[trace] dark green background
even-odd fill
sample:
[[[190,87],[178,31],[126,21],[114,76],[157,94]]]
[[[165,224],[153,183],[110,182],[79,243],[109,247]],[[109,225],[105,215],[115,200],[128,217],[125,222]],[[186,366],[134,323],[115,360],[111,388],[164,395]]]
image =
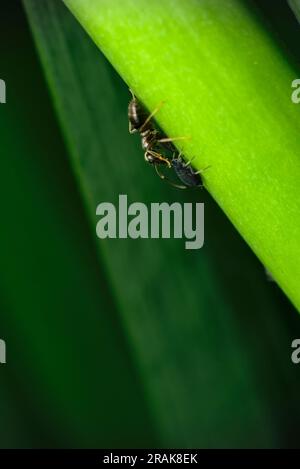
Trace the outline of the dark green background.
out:
[[[0,107],[1,151],[0,193],[2,221],[0,235],[0,335],[7,343],[7,365],[0,365],[0,447],[155,447],[159,446],[196,447],[281,447],[298,446],[300,369],[291,363],[291,341],[300,336],[300,317],[275,284],[268,281],[263,268],[206,192],[180,193],[162,183],[145,164],[137,139],[128,135],[126,109],[129,97],[127,88],[59,0],[28,0],[27,9],[51,87],[50,93],[21,2],[6,0],[1,2],[0,52],[0,77],[7,83],[7,104]],[[95,236],[95,207],[101,201],[116,201],[119,193],[127,193],[131,201],[205,201],[205,248],[196,252],[185,252],[182,240],[120,240],[101,242]],[[298,25],[287,7],[278,1],[281,23],[274,11],[265,26],[283,42],[282,49],[292,53]],[[267,3],[262,1],[260,15],[265,22]]]

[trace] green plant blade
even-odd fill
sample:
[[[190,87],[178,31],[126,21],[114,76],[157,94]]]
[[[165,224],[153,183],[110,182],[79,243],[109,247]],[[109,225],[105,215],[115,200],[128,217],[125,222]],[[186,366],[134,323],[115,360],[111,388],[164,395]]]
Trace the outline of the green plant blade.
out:
[[[291,331],[296,332],[300,319],[277,297],[276,287],[267,282],[263,270],[206,193],[200,194],[206,204],[206,222],[207,244],[200,252],[185,252],[182,240],[106,240],[98,243],[100,260],[106,264],[108,276],[126,330],[131,343],[160,437],[161,446],[208,447],[286,446],[294,444],[285,437],[296,433],[299,412],[298,387],[294,380],[294,369],[281,350],[289,352]],[[148,204],[152,201],[199,201],[198,193],[178,193],[161,182],[144,163],[139,142],[129,135],[126,111],[129,95],[128,90],[62,4],[54,0],[27,0],[25,4],[70,151],[70,156],[80,183],[94,230],[96,223],[95,210],[99,202],[108,201],[117,204],[118,194],[126,193],[130,202],[138,200]],[[292,416],[291,420],[284,421],[285,412]]]
[[[0,338],[5,340],[7,345],[7,363],[0,366],[0,448],[44,448],[145,446],[157,444],[140,381],[132,363],[127,341],[118,321],[117,309],[102,269],[96,257],[94,240],[89,229],[81,198],[68,162],[64,143],[62,139],[22,5],[9,0],[1,13],[2,26],[0,32],[1,75],[7,82],[7,104],[0,106],[1,150],[0,192],[2,220],[0,235]],[[120,395],[120,381],[123,389]]]
[[[239,0],[189,0],[185,1],[169,0],[114,0],[64,0],[68,6],[128,84],[151,110],[163,99],[168,102],[158,116],[158,120],[168,135],[187,135],[192,137],[182,147],[187,158],[195,157],[194,164],[199,169],[210,166],[205,173],[206,186],[233,223],[296,306],[300,309],[300,196],[299,192],[300,170],[299,115],[297,107],[291,101],[291,82],[300,72],[286,58],[246,2]]]

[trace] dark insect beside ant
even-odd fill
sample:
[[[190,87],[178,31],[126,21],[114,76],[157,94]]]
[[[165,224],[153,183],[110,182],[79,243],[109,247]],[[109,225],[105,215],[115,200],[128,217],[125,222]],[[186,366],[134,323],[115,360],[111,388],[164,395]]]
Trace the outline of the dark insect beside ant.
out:
[[[208,167],[200,171],[195,172],[191,165],[191,160],[186,163],[179,152],[179,154],[173,153],[173,158],[172,156],[171,164],[178,178],[184,185],[177,184],[167,178],[164,174],[160,172],[158,167],[156,165],[155,168],[157,173],[161,179],[165,180],[176,188],[183,189],[195,187],[203,187],[203,182],[201,177],[201,173],[207,169]]]
[[[186,163],[181,156],[181,153],[177,154],[174,150],[172,158],[165,156],[165,152],[176,149],[171,143],[175,140],[185,139],[187,137],[182,137],[168,138],[159,130],[153,125],[152,119],[164,103],[161,102],[150,115],[137,99],[131,90],[132,98],[128,105],[129,133],[139,133],[141,137],[142,146],[144,150],[144,157],[147,162],[155,166],[156,171],[160,178],[165,180],[173,186],[181,189],[185,189],[189,187],[202,187],[202,180],[200,174],[204,170],[195,172],[191,165],[191,161]],[[174,169],[175,173],[183,185],[176,184],[165,176],[158,168],[162,166]]]

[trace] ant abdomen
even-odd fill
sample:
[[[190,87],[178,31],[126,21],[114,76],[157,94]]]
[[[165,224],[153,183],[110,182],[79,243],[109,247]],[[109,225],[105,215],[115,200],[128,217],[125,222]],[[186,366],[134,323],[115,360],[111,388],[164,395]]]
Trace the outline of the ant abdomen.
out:
[[[130,133],[134,133],[138,132],[145,122],[148,116],[148,112],[146,110],[142,105],[136,98],[134,95],[133,97],[129,103],[128,108],[129,129]],[[149,127],[147,128],[152,127],[149,121]]]

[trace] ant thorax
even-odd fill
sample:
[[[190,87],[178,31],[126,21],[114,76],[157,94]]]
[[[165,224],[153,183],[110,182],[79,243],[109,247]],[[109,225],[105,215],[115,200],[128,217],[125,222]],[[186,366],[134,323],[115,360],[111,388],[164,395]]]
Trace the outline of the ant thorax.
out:
[[[147,129],[141,133],[141,137],[142,148],[146,151],[151,149],[156,144],[157,140],[157,131],[152,129]]]

